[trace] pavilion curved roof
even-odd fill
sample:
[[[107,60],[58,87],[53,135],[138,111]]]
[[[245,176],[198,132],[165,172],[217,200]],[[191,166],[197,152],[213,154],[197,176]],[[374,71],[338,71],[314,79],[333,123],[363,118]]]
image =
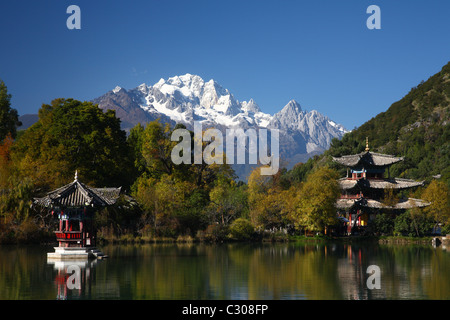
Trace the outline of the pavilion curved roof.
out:
[[[398,189],[404,189],[416,187],[423,186],[424,182],[422,181],[416,181],[409,179],[398,178],[380,179],[361,179],[355,180],[344,178],[338,180],[341,189],[348,190],[352,189],[357,186],[362,188],[385,189],[389,188]]]
[[[388,206],[379,201],[371,199],[359,198],[361,199],[348,199],[342,198],[344,199],[338,199],[336,203],[336,208],[341,209],[345,209],[350,208],[356,205],[369,208],[384,209],[409,209],[418,207],[420,208],[425,207],[430,205],[431,203],[425,201],[420,199],[409,198],[401,200],[393,206]]]
[[[352,155],[348,155],[340,157],[333,157],[334,161],[346,166],[350,167],[354,167],[362,165],[375,166],[387,166],[404,160],[404,157],[397,157],[390,155],[375,153],[369,151],[365,151],[358,154]]]
[[[105,206],[112,205],[116,202],[120,195],[121,187],[117,188],[94,188],[79,182],[76,177],[73,182],[47,193],[43,198],[34,198],[33,204],[48,207],[64,207]]]

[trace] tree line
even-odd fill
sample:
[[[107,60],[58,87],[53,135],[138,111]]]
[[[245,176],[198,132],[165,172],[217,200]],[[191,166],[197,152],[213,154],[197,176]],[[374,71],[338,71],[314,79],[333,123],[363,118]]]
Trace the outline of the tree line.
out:
[[[115,240],[139,239],[143,240],[187,238],[211,241],[259,239],[263,237],[286,239],[286,234],[301,234],[322,232],[337,223],[335,204],[340,192],[337,180],[340,176],[339,170],[328,164],[318,165],[317,157],[305,163],[296,164],[291,170],[281,169],[275,176],[260,175],[261,166],[254,168],[247,182],[238,181],[232,168],[226,164],[174,164],[171,160],[171,150],[178,143],[170,140],[172,131],[184,126],[180,123],[174,127],[157,120],[144,125],[138,124],[127,133],[120,128],[120,121],[113,110],[104,111],[90,102],[59,98],[39,108],[39,121],[26,130],[17,131],[18,121],[17,111],[11,108],[6,86],[1,81],[0,90],[0,203],[0,243],[48,241],[54,240],[55,218],[44,208],[38,209],[31,206],[32,199],[73,181],[76,169],[79,180],[94,187],[122,187],[123,192],[116,205],[98,210],[95,216],[100,238]],[[440,220],[447,222],[445,214]]]

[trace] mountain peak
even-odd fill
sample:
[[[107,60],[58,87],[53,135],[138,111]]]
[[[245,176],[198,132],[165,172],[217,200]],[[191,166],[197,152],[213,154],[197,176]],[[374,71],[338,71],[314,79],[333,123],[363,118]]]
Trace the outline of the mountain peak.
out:
[[[186,73],[186,74],[179,76],[175,76],[168,79],[167,82],[173,85],[180,86],[189,86],[193,83],[191,82],[197,81],[204,82],[202,78],[197,75],[189,74],[191,73]]]
[[[282,110],[278,112],[275,116],[279,118],[284,118],[286,117],[289,122],[295,121],[295,119],[298,119],[299,115],[303,112],[301,107],[299,103],[298,102],[294,100],[290,100],[283,108]]]
[[[101,109],[115,109],[123,124],[129,128],[138,123],[145,123],[152,119],[162,118],[164,122],[177,123],[183,123],[188,128],[192,127],[194,120],[223,129],[229,128],[256,129],[278,129],[280,133],[280,155],[289,163],[293,164],[314,154],[320,153],[327,149],[332,138],[341,138],[346,131],[342,127],[316,111],[308,112],[303,110],[297,100],[291,100],[277,113],[273,115],[264,113],[253,99],[240,102],[228,90],[212,79],[205,81],[198,75],[187,73],[160,80],[152,86],[143,84],[128,91],[117,86],[113,91],[121,93],[98,98],[95,100]]]
[[[261,112],[260,108],[256,102],[252,99],[251,98],[248,102],[244,101],[240,104],[242,104],[242,110],[245,112],[251,112],[256,113]]]
[[[290,100],[286,106],[280,111],[283,113],[293,113],[297,114],[301,112],[302,110],[302,109],[299,103],[295,100]]]
[[[117,93],[121,90],[123,89],[119,86],[117,86],[111,91],[116,94]]]

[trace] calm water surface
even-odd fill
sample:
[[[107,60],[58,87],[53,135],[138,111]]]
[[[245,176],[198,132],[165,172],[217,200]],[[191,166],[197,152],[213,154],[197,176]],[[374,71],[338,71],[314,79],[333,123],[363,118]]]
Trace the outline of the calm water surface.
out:
[[[209,299],[315,299],[450,299],[450,250],[428,246],[386,246],[371,244],[232,244],[210,245],[199,244],[113,245],[100,248],[110,258],[89,262],[49,263],[45,254],[54,248],[45,246],[0,246],[0,299],[42,299],[46,300],[65,299]],[[367,280],[370,275],[367,271],[369,265],[377,265],[380,269],[380,289],[368,289]]]

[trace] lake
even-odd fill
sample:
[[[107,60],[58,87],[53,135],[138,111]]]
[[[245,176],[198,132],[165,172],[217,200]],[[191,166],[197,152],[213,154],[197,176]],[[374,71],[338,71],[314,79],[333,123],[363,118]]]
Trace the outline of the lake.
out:
[[[110,258],[86,262],[49,263],[45,253],[54,251],[51,246],[0,246],[0,299],[7,300],[105,299],[132,300],[220,300],[224,299],[241,300],[266,299],[273,300],[326,300],[385,299],[391,300],[430,299],[435,300],[450,299],[450,250],[440,247],[409,245],[382,245],[370,243],[285,243],[171,244],[109,245],[99,248]]]

